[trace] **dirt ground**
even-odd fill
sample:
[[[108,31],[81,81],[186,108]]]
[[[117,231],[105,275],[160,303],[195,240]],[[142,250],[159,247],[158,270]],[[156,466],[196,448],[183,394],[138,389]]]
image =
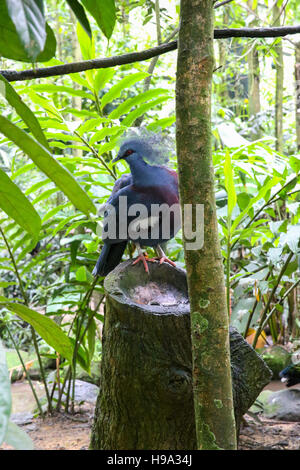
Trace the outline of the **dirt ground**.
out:
[[[34,418],[27,424],[22,427],[29,435],[33,441],[35,450],[88,450],[89,446],[91,429],[93,421],[94,405],[90,404],[84,404],[77,409],[77,413],[73,416],[61,414],[46,417],[43,421],[41,418]],[[261,416],[255,419],[249,415],[245,415],[243,424],[241,428],[239,443],[239,450],[300,450],[300,422],[293,422],[277,421],[265,418]],[[268,387],[274,390],[282,388],[282,384],[278,381],[273,383]],[[3,445],[0,449],[8,450],[9,446]]]
[[[90,433],[93,419],[93,405],[86,405],[81,411],[72,417],[58,414],[44,419],[36,418],[30,424],[23,426],[33,441],[35,450],[89,450]],[[241,432],[239,443],[239,450],[300,450],[300,422],[288,422],[276,421],[260,417],[258,423],[246,414],[245,419]],[[8,450],[9,446],[3,446],[2,449]]]

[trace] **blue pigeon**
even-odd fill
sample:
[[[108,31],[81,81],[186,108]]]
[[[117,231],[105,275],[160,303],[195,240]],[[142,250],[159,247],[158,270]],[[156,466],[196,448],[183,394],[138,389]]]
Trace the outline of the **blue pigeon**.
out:
[[[174,237],[180,227],[180,210],[178,188],[178,178],[176,172],[164,166],[150,163],[156,162],[155,152],[149,143],[139,138],[130,138],[123,142],[117,156],[113,161],[114,162],[124,159],[128,164],[132,173],[124,175],[116,181],[108,201],[102,207],[104,214],[103,238],[104,244],[93,272],[93,276],[105,276],[117,266],[120,262],[128,241],[133,241],[138,251],[138,256],[133,264],[142,262],[147,273],[149,273],[147,262],[168,262],[175,267],[175,263],[168,259],[162,249],[161,244]],[[153,247],[159,257],[151,259],[143,252],[141,247],[149,247]],[[109,231],[109,221],[114,219],[110,217],[115,217],[115,230]],[[126,212],[121,207],[121,200],[126,200]],[[137,209],[136,204],[142,205],[143,211]],[[161,207],[161,211],[157,211],[157,207]],[[126,199],[120,197],[126,195]]]

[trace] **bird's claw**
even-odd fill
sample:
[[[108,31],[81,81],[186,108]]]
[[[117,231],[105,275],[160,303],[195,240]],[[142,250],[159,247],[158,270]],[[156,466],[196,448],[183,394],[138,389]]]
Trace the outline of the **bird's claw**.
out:
[[[137,264],[138,262],[142,261],[143,264],[146,272],[147,273],[149,274],[149,269],[147,264],[147,260],[149,260],[149,258],[142,253],[141,253],[132,264],[133,265]]]
[[[175,262],[174,262],[166,257],[166,256],[151,258],[149,258],[147,254],[143,255],[145,254],[141,253],[132,264],[133,265],[137,264],[138,262],[142,261],[146,272],[149,274],[149,268],[147,264],[147,262],[155,262],[159,261],[160,266],[163,262],[164,262],[168,263],[174,267],[176,267],[176,266]]]
[[[157,258],[159,261],[160,265],[164,262],[168,263],[173,266],[176,267],[176,266],[175,262],[174,262],[166,257],[167,256],[162,256],[161,258]]]

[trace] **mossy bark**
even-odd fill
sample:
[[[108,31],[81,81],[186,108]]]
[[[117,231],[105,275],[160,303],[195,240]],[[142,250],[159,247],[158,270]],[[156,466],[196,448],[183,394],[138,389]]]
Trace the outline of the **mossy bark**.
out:
[[[297,149],[300,150],[300,42],[299,42],[295,44],[295,71],[296,93],[296,107],[295,105],[296,113],[296,137]]]
[[[214,64],[213,49],[213,0],[181,0],[181,25],[179,35],[176,95],[177,129],[177,147],[180,197],[184,216],[185,204],[193,204],[193,230],[195,230],[195,222],[196,204],[204,205],[204,243],[202,248],[195,250],[187,249],[188,240],[184,237],[185,255],[191,312],[194,398],[198,449],[236,449],[236,434],[234,418],[230,366],[229,337],[229,326],[226,303],[223,266],[218,234],[214,188],[214,173],[212,165],[211,142],[211,83]],[[185,236],[185,223],[183,230]]]
[[[284,71],[283,52],[282,41],[280,40],[274,47],[274,51],[276,55],[275,60],[276,79],[275,90],[275,126],[276,148],[277,152],[283,153],[283,89]],[[281,9],[278,5],[279,2],[277,1],[273,8],[273,26],[280,26],[280,13]]]
[[[250,50],[247,56],[248,64],[249,90],[249,103],[248,107],[249,111],[249,116],[256,116],[261,111],[260,100],[260,75],[259,58],[259,54],[257,48],[251,46]],[[253,138],[258,140],[261,136],[261,132],[258,125],[256,127],[251,133]],[[254,27],[258,27],[258,22],[256,18],[251,22],[250,26]],[[249,9],[253,10],[253,0],[248,0],[248,5]],[[256,11],[253,11],[254,16]]]
[[[101,370],[100,391],[97,403],[91,441],[91,449],[135,450],[148,449],[192,450],[197,448],[192,383],[192,361],[188,296],[187,284],[185,272],[166,264],[150,264],[150,276],[145,273],[142,266],[134,266],[128,261],[118,266],[105,280],[105,289],[107,298],[103,339],[103,352]],[[250,407],[263,388],[270,381],[270,372],[261,359],[242,337],[234,329],[230,335],[235,415],[238,427],[242,416]],[[137,303],[135,288],[140,292],[152,290],[154,285],[176,294],[177,303],[166,305],[160,304],[159,296],[153,294],[153,300],[147,304]],[[214,406],[218,414],[222,415],[223,402],[215,398]],[[205,329],[205,323],[200,323],[200,328]]]

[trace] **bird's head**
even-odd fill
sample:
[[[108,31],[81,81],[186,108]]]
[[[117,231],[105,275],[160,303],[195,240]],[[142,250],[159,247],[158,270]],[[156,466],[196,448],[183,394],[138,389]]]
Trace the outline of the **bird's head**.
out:
[[[129,163],[133,162],[138,159],[143,159],[143,157],[148,157],[151,153],[151,147],[145,142],[141,141],[137,139],[130,139],[123,142],[116,157],[113,161],[114,163],[122,159],[126,160]]]

